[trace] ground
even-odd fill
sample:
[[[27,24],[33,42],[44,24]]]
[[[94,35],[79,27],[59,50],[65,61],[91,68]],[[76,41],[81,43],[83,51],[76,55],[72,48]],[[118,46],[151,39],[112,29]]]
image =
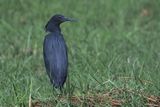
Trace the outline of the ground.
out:
[[[160,106],[160,78],[160,34],[160,14],[159,12],[160,0],[116,0],[88,0],[84,1],[68,0],[67,1],[47,0],[1,0],[0,3],[0,81],[0,107],[24,106],[28,106],[29,104],[35,107],[74,106],[94,106],[98,107],[107,106],[122,106],[126,107],[149,106]],[[76,23],[65,23],[61,25],[62,31],[68,47],[69,63],[69,73],[62,95],[57,95],[57,92],[53,88],[45,71],[42,52],[43,41],[45,34],[44,27],[49,18],[57,13],[80,20]]]

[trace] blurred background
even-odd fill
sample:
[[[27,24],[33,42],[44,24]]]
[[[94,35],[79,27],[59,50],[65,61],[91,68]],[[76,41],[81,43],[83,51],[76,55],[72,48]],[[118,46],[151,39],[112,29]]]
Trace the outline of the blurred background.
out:
[[[5,107],[19,106],[23,107],[28,106],[29,99],[31,99],[34,107],[38,104],[45,107],[60,106],[109,106],[118,105],[134,107],[137,106],[142,106],[151,104],[158,105],[158,96],[160,96],[160,44],[160,1],[158,0],[116,0],[86,0],[81,1],[71,0],[64,1],[60,0],[33,0],[0,0],[0,82],[0,106]],[[62,31],[68,47],[69,55],[69,74],[68,79],[64,87],[64,95],[60,98],[53,92],[52,87],[48,78],[44,67],[42,51],[43,41],[45,34],[44,27],[50,17],[57,13],[66,16],[78,19],[78,23],[65,23],[61,25]]]

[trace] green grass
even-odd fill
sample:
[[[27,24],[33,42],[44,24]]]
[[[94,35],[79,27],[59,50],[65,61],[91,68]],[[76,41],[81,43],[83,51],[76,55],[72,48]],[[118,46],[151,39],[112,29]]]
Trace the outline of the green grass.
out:
[[[160,35],[160,14],[159,12],[160,0],[116,0],[91,0],[85,1],[69,0],[65,1],[35,0],[1,0],[0,3],[0,81],[0,107],[11,107],[28,106],[30,94],[32,97],[32,101],[38,101],[43,106],[84,106],[94,105],[98,107],[105,106],[111,106],[111,100],[116,100],[121,102],[120,104],[125,107],[140,107],[148,105],[147,97],[151,96],[160,96]],[[70,17],[79,19],[79,23],[64,23],[61,27],[69,49],[69,77],[64,87],[64,93],[59,100],[59,98],[53,90],[44,68],[42,49],[43,40],[46,33],[44,31],[44,27],[49,18],[56,13],[60,13]],[[99,101],[100,97],[103,97],[101,102]],[[155,104],[157,102],[151,102]]]

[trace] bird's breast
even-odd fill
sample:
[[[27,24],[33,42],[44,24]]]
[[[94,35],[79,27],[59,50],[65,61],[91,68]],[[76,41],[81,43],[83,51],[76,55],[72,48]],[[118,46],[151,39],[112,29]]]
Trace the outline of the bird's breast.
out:
[[[63,36],[59,36],[55,35],[57,36],[53,35],[55,36],[51,35],[53,36],[46,36],[44,43],[44,52],[46,57],[50,64],[48,65],[56,67],[56,69],[65,69],[67,67],[68,63],[67,52],[67,48],[65,42],[63,38]]]

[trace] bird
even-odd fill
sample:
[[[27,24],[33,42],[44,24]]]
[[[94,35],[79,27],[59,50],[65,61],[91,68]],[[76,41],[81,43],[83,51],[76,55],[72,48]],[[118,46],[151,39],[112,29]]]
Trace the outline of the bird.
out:
[[[61,34],[61,30],[60,25],[64,22],[70,21],[72,22],[77,20],[75,19],[66,17],[62,15],[58,14],[52,16],[49,20],[45,26],[45,31],[49,33],[45,36],[43,44],[43,54],[44,62],[47,74],[48,74],[51,84],[52,82],[53,87],[57,88],[62,89],[63,86],[66,80],[68,72],[68,57],[67,46],[62,33]]]

